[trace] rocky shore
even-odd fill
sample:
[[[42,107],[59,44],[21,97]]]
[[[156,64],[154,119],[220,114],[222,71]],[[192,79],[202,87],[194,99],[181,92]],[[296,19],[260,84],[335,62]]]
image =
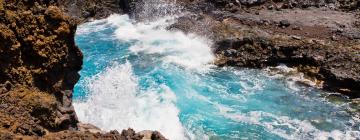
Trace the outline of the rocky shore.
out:
[[[68,15],[76,19],[81,22],[85,22],[91,20],[105,18],[112,14],[117,13],[130,13],[133,8],[135,5],[135,0],[78,0],[74,1],[68,0],[57,0],[57,5]]]
[[[321,87],[326,90],[343,93],[353,98],[360,98],[360,17],[359,13],[360,9],[360,2],[353,0],[332,0],[328,1],[308,0],[223,0],[163,0],[159,2],[177,3],[182,9],[180,15],[184,15],[174,24],[169,29],[181,30],[185,32],[194,32],[211,38],[214,42],[213,50],[217,57],[215,64],[219,66],[231,66],[240,67],[261,68],[283,64],[296,68],[301,72],[305,73],[307,77],[317,83]],[[60,2],[61,7],[68,13],[81,21],[85,21],[95,18],[100,18],[105,17],[113,13],[126,13],[131,15],[136,18],[136,12],[144,6],[144,2],[139,0],[120,0],[94,1],[78,1],[74,4],[67,2]],[[70,9],[80,9],[75,11]]]
[[[117,139],[121,140],[130,139],[134,140],[147,139],[165,139],[161,134],[155,131],[146,131],[135,133],[133,129],[124,130],[120,133],[116,130],[109,132],[103,132],[99,129],[89,124],[81,124],[78,120],[72,102],[72,94],[74,86],[79,79],[80,75],[78,73],[82,66],[82,53],[75,44],[74,39],[77,24],[80,18],[76,19],[64,14],[60,7],[66,7],[66,5],[59,5],[62,1],[33,0],[29,1],[25,0],[0,0],[0,139]],[[89,15],[95,18],[102,17],[96,15]],[[84,19],[89,17],[78,16]],[[73,1],[68,1],[69,4]]]
[[[210,37],[215,41],[213,49],[217,57],[215,64],[219,66],[227,66],[257,68],[261,68],[283,64],[297,69],[305,74],[307,78],[312,80],[325,90],[343,93],[352,98],[360,98],[360,35],[359,2],[355,0],[351,1],[339,0],[328,1],[302,0],[280,0],[276,1],[266,0],[241,0],[237,1],[233,0],[196,0],[192,1],[184,1],[180,2],[189,13],[179,18],[178,22],[168,28],[188,32],[195,32]]]
[[[116,130],[109,132],[103,132],[99,129],[89,124],[81,124],[78,120],[72,104],[72,91],[80,76],[77,72],[81,69],[82,61],[82,54],[75,44],[74,39],[77,24],[94,19],[103,18],[113,13],[128,13],[132,15],[138,1],[134,0],[79,0],[75,1],[59,0],[0,0],[0,139],[135,139],[165,139],[161,134],[155,131],[146,131],[135,133],[133,129],[124,130],[120,133]],[[214,42],[213,50],[217,58],[214,63],[220,66],[226,66],[260,68],[284,64],[297,69],[326,90],[339,92],[354,98],[360,98],[360,2],[352,0],[193,0],[177,0],[176,2],[184,8],[182,15],[177,22],[169,27],[170,30],[181,30],[187,32],[194,32],[211,38]]]

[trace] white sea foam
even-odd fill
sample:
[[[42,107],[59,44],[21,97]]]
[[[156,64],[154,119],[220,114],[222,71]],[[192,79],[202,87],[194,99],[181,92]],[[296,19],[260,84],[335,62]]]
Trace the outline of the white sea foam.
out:
[[[237,70],[233,70],[235,75],[239,76],[240,80],[239,81],[240,84],[243,88],[241,92],[245,94],[253,94],[254,92],[258,92],[262,90],[263,90],[264,86],[264,80],[263,80],[260,74],[253,76],[247,76],[251,73],[248,72],[255,72],[251,70],[243,71]]]
[[[278,65],[280,66],[273,67],[269,67],[265,69],[264,70],[265,74],[266,72],[268,76],[273,78],[282,79],[287,82],[286,83],[287,87],[294,91],[298,91],[300,90],[298,84],[299,82],[309,86],[321,88],[322,86],[322,85],[311,80],[305,77],[304,73],[298,71],[297,69],[288,67],[285,65]]]
[[[88,91],[88,98],[84,101],[78,101],[74,103],[78,116],[81,121],[91,123],[105,130],[110,130],[114,129],[121,130],[130,127],[138,131],[145,130],[157,130],[170,139],[178,140],[190,138],[195,139],[200,136],[204,139],[209,139],[202,130],[188,130],[195,134],[187,134],[179,119],[179,109],[175,106],[176,98],[175,94],[166,85],[160,85],[145,91],[139,89],[138,81],[133,72],[131,64],[127,63],[125,64],[115,64],[96,76],[89,78],[84,86]],[[130,19],[125,15],[113,15],[108,18],[85,24],[83,28],[79,28],[77,34],[86,34],[99,31],[106,29],[110,26],[116,29],[114,37],[122,41],[133,42],[136,44],[129,48],[132,53],[139,54],[155,55],[166,64],[175,64],[190,70],[194,70],[207,71],[211,65],[208,65],[215,59],[210,50],[211,41],[193,34],[186,34],[176,31],[169,31],[165,29],[171,22],[171,18],[165,18],[149,23],[136,23]],[[307,139],[309,135],[317,139],[326,139],[329,137],[336,139],[353,139],[360,136],[358,132],[349,131],[343,132],[336,130],[329,132],[320,130],[313,126],[310,122],[294,119],[284,116],[278,116],[268,113],[257,111],[246,113],[234,113],[236,110],[211,100],[211,98],[192,92],[184,93],[187,98],[195,98],[201,101],[208,103],[218,109],[221,115],[232,120],[262,126],[268,131],[278,135],[286,139]],[[243,89],[243,93],[252,93],[256,91],[262,90],[265,83],[257,78],[251,77],[241,71],[235,71],[235,75],[240,77],[239,84]],[[235,99],[240,102],[245,102],[247,98],[244,94],[236,95],[226,95],[228,87],[220,85],[212,85],[209,89]],[[280,127],[285,126],[292,131],[290,134]],[[292,72],[286,67],[282,68],[280,65],[279,69],[283,69],[287,73]],[[197,77],[190,77],[197,84]],[[271,118],[271,121],[264,119],[265,118]]]
[[[98,32],[107,28],[108,27],[107,20],[108,19],[103,19],[101,20],[97,20],[90,22],[79,25],[76,32],[76,35],[85,35],[91,33]]]
[[[265,112],[257,111],[253,111],[246,113],[228,113],[236,111],[231,108],[223,105],[219,105],[217,106],[220,115],[238,122],[242,122],[261,126],[267,129],[268,132],[275,134],[286,139],[308,139],[310,138],[318,140],[327,140],[330,138],[337,140],[345,139],[348,140],[354,140],[360,137],[360,133],[358,131],[354,131],[349,128],[344,128],[346,129],[345,133],[339,130],[334,130],[329,132],[320,130],[314,126],[308,121],[304,120],[292,119],[286,116],[277,116],[273,114]],[[290,133],[286,132],[290,130]]]
[[[172,91],[167,87],[161,84],[159,87],[146,91],[140,91],[138,88],[138,82],[132,71],[132,67],[130,63],[127,63],[122,65],[116,64],[113,66],[108,68],[103,72],[89,79],[88,84],[86,85],[89,91],[89,96],[87,100],[83,102],[79,101],[74,103],[75,108],[78,116],[81,121],[94,124],[104,130],[111,130],[115,129],[120,130],[129,128],[133,128],[137,131],[146,130],[159,130],[165,137],[176,140],[186,139],[185,135],[185,131],[178,117],[179,111],[174,104],[176,97]]]
[[[161,85],[150,90],[145,91],[141,91],[138,86],[138,82],[132,71],[131,64],[127,63],[122,65],[116,64],[97,75],[87,79],[84,86],[88,92],[88,98],[84,101],[78,101],[74,103],[78,116],[81,121],[94,124],[104,130],[110,130],[114,129],[121,130],[130,127],[138,131],[145,130],[158,130],[168,138],[176,140],[186,139],[192,135],[186,133],[178,117],[179,111],[175,105],[176,97],[174,93],[165,85]],[[130,47],[131,52],[137,54],[159,55],[160,59],[166,64],[174,64],[189,70],[205,71],[209,69],[214,58],[210,49],[211,41],[193,34],[187,34],[177,31],[169,31],[165,28],[172,23],[172,18],[165,17],[154,22],[146,23],[136,23],[126,15],[112,15],[105,19],[92,22],[81,25],[76,35],[83,35],[104,30],[110,27],[116,29],[114,36],[121,41],[130,42],[134,42],[136,44]]]
[[[163,17],[164,16],[171,16],[178,15],[182,13],[183,13],[183,8],[181,5],[177,4],[176,0],[145,0],[141,1],[137,1],[137,3],[135,4],[134,16],[141,20],[146,21],[153,21],[158,20],[158,19]]]
[[[122,41],[126,41],[130,42],[132,41],[137,42],[129,49],[134,53],[157,54],[164,62],[178,65],[190,69],[205,70],[212,66],[208,64],[213,63],[214,57],[210,47],[212,42],[205,38],[198,36],[194,34],[186,34],[182,32],[178,31],[172,31],[166,30],[166,27],[171,24],[174,17],[165,17],[156,21],[148,23],[133,23],[127,15],[112,15],[106,20],[113,25],[118,27],[115,33],[117,38]]]

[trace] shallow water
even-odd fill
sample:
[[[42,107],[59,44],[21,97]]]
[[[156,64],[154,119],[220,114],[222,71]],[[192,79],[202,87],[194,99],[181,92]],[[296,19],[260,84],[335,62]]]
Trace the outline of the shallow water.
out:
[[[145,130],[158,130],[168,138],[176,140],[189,139],[324,139],[355,139],[360,137],[359,120],[348,113],[346,103],[334,104],[323,97],[328,94],[313,88],[299,86],[289,79],[276,76],[271,76],[263,70],[224,68],[219,68],[211,64],[214,59],[210,47],[212,42],[204,37],[175,31],[168,31],[164,28],[173,21],[166,17],[155,22],[143,23],[134,23],[125,15],[113,15],[106,19],[99,20],[81,25],[77,30],[76,42],[84,54],[84,64],[79,83],[75,86],[74,105],[80,121],[94,124],[105,130],[133,128],[138,131]]]

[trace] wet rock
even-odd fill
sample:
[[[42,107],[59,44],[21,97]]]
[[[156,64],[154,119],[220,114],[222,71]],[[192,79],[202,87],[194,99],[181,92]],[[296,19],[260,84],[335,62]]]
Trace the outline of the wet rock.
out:
[[[237,51],[233,49],[229,49],[230,50],[226,50],[224,53],[225,56],[227,57],[236,56],[237,52]]]
[[[279,64],[285,64],[292,66],[310,67],[313,69],[299,69],[308,76],[318,80],[314,81],[324,81],[323,88],[327,90],[340,92],[354,98],[360,97],[360,57],[358,53],[347,53],[350,52],[358,52],[354,47],[342,47],[337,45],[321,43],[307,43],[300,38],[293,40],[286,38],[272,38],[254,37],[250,39],[238,39],[230,40],[228,39],[215,43],[215,53],[220,54],[216,63],[218,66],[229,66],[248,67],[263,68],[267,66],[275,66]],[[235,53],[242,54],[234,58]]]
[[[352,111],[353,112],[358,113],[360,110],[360,99],[355,99],[351,101],[349,105]]]
[[[357,17],[354,13],[357,9],[346,8],[352,1],[347,2],[335,0],[327,1],[297,0],[271,1],[267,1],[252,5],[247,5],[242,1],[223,0],[219,1],[207,0],[214,6],[211,12],[199,10],[193,12],[202,13],[214,18],[206,23],[210,23],[210,30],[211,38],[215,41],[213,49],[217,57],[215,63],[219,66],[249,67],[256,68],[263,68],[269,66],[275,66],[279,64],[285,64],[291,67],[299,68],[305,75],[305,77],[314,81],[325,90],[339,92],[354,98],[360,97],[360,82],[359,78],[360,68],[360,58],[357,35],[358,29],[356,22]],[[239,7],[237,13],[232,13],[225,8],[230,3]],[[334,5],[334,9],[328,9],[328,5]],[[185,31],[198,33],[197,31],[184,29]],[[282,10],[280,11],[269,10],[268,8]],[[205,3],[198,0],[197,3]],[[192,23],[191,19],[186,23]],[[341,29],[338,25],[344,25]],[[327,17],[330,12],[331,16]],[[334,34],[336,38],[332,37]]]
[[[162,136],[160,132],[156,131],[154,132],[153,132],[151,136],[151,140],[168,140],[163,136]]]
[[[103,133],[103,131],[101,131],[101,129],[91,124],[78,123],[78,130],[84,132],[99,133]],[[115,130],[114,131],[110,131],[110,135],[111,134],[119,135],[120,133]]]
[[[327,96],[326,99],[330,102],[338,105],[342,105],[348,102],[347,98],[343,95],[337,94],[331,94]]]
[[[132,140],[139,140],[143,138],[144,136],[140,134],[135,133],[135,132],[134,130],[129,128],[130,129],[124,130],[122,131],[121,136],[127,139]]]
[[[146,130],[144,131],[139,132],[140,135],[143,135],[142,140],[168,140],[158,132],[156,131],[152,131]]]

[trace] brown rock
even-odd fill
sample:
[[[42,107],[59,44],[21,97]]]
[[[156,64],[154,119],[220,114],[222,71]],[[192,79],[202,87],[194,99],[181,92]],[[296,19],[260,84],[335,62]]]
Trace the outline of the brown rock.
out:
[[[81,69],[82,61],[82,54],[75,44],[74,38],[77,22],[73,19],[63,13],[58,4],[61,0],[57,1],[31,0],[0,0],[0,109],[0,139],[52,139],[56,140],[61,139],[75,139],[73,140],[88,139],[131,140],[140,140],[143,136],[134,132],[132,129],[124,130],[120,135],[116,130],[109,133],[104,132],[92,125],[79,124],[76,115],[72,102],[72,91],[80,76],[77,72]]]

